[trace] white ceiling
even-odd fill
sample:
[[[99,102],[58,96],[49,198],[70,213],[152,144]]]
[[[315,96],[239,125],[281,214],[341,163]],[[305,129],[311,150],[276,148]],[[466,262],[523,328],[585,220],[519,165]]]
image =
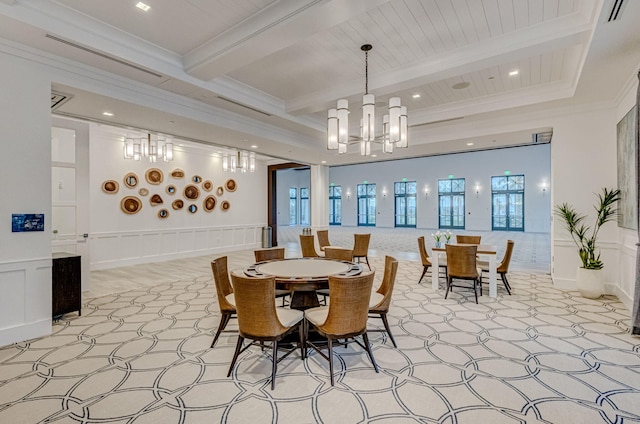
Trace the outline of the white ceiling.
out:
[[[113,81],[106,72],[127,78],[129,85],[119,83],[122,89],[141,93],[138,97],[61,82],[52,88],[74,95],[56,113],[168,133],[210,143],[244,148],[257,143],[262,154],[309,163],[343,164],[363,161],[354,145],[346,156],[326,151],[326,112],[340,98],[348,98],[351,111],[351,133],[356,136],[365,78],[363,43],[373,44],[369,57],[369,92],[375,94],[380,120],[389,97],[400,96],[409,111],[410,148],[393,154],[394,158],[531,143],[531,133],[548,129],[545,125],[535,128],[513,126],[501,133],[456,131],[461,125],[474,126],[486,116],[506,115],[523,108],[547,108],[556,103],[612,102],[640,62],[640,1],[626,0],[616,22],[606,22],[615,0],[145,0],[152,7],[147,13],[135,8],[136,0],[0,0],[0,37],[64,58],[67,65],[93,66],[96,80]],[[452,136],[430,137],[434,127]],[[111,119],[101,115],[106,108],[115,114]],[[467,88],[455,89],[456,84],[468,82]],[[163,101],[142,100],[146,95]],[[515,69],[518,76],[508,76]]]

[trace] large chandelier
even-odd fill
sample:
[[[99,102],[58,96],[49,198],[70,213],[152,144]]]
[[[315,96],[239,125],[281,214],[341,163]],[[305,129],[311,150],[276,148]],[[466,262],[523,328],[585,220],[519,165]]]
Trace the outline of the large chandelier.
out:
[[[256,161],[255,156],[255,152],[238,151],[233,154],[224,154],[222,157],[222,163],[223,171],[228,172],[239,172],[243,173],[250,172],[255,172]]]
[[[382,136],[376,137],[375,124],[375,96],[368,93],[368,52],[373,49],[371,44],[361,45],[361,50],[365,52],[365,92],[363,96],[362,117],[360,124],[360,153],[365,156],[371,155],[371,142],[378,142],[382,144],[382,148],[385,153],[392,153],[395,148],[408,148],[408,134],[407,111],[406,107],[402,106],[400,97],[393,97],[389,99],[388,114],[383,116]],[[347,147],[349,143],[348,100],[340,99],[337,103],[337,108],[328,110],[328,131],[327,148],[331,150],[338,150],[339,155],[347,152]]]
[[[154,163],[161,159],[166,162],[173,161],[173,144],[171,140],[167,140],[164,136],[159,135],[152,139],[151,134],[148,134],[144,136],[136,138],[127,136],[124,140],[124,158],[139,161],[144,157],[148,158],[150,162]]]

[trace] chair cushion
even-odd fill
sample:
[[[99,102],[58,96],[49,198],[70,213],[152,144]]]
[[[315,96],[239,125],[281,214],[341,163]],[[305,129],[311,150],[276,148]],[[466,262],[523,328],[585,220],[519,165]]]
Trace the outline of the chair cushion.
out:
[[[287,327],[291,327],[299,322],[303,319],[304,315],[303,311],[293,309],[278,307],[277,306],[276,311],[278,318],[282,325]]]
[[[235,298],[233,293],[231,293],[226,296],[225,297],[226,301],[230,303],[231,305],[235,306]]]
[[[373,292],[370,299],[369,306],[370,308],[376,306],[379,302],[383,300],[384,296],[381,294],[377,292]]]
[[[276,289],[275,292],[275,297],[281,297],[290,295],[292,293],[288,290],[280,289]]]
[[[319,307],[311,308],[304,311],[304,316],[308,321],[314,325],[319,326],[325,323],[328,316],[329,308],[328,306],[321,306]]]
[[[477,261],[477,266],[478,268],[488,272],[489,270],[489,262],[487,261]]]

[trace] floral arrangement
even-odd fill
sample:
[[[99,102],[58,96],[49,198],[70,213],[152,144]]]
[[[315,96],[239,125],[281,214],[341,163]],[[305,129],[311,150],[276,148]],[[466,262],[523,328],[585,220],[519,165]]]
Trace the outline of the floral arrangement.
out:
[[[451,231],[447,231],[443,233],[447,244],[450,240],[452,236],[452,232]]]
[[[431,235],[434,239],[436,242],[440,242],[442,237],[444,236],[444,232],[438,231],[436,233],[432,233]]]

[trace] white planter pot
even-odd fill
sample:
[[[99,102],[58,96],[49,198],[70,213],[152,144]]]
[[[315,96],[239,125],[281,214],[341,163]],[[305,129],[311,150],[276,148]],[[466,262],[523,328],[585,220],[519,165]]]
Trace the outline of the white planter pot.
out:
[[[593,299],[598,298],[604,294],[604,286],[602,270],[594,269],[587,269],[580,267],[577,270],[576,285],[578,289],[583,297]]]

